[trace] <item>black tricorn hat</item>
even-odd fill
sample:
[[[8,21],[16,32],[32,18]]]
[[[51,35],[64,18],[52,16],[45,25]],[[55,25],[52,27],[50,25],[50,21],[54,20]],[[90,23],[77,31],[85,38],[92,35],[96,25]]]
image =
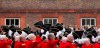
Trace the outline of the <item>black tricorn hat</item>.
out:
[[[86,37],[91,38],[92,38],[93,35],[90,33],[89,32],[86,36]]]
[[[44,27],[48,32],[50,30],[51,24],[44,24],[43,28]]]
[[[14,32],[16,32],[16,28],[13,24],[8,28]]]
[[[4,32],[8,32],[9,30],[8,26],[1,26],[1,27]]]
[[[57,29],[62,30],[63,28],[62,24],[58,23],[55,25]]]
[[[43,27],[43,22],[41,21],[37,22],[33,25],[36,27],[41,28]]]
[[[67,34],[71,33],[71,29],[70,28],[66,28],[65,32],[69,33]]]
[[[19,28],[18,27],[17,32],[20,34],[22,34],[22,30]]]
[[[50,28],[50,32],[54,33],[59,31],[60,30],[55,27],[56,26],[51,26]]]
[[[74,39],[80,38],[81,40],[83,33],[83,31],[76,31],[74,32],[73,33]]]
[[[16,31],[21,31],[21,29],[19,28],[17,28]]]

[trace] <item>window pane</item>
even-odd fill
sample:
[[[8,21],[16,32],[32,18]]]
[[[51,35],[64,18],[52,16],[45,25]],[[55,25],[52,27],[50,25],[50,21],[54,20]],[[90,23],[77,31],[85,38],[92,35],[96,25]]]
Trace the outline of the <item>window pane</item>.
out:
[[[15,19],[15,25],[19,25],[19,19]]]
[[[90,19],[87,19],[87,25],[90,25]]]
[[[91,19],[91,25],[95,25],[95,20],[93,19]]]
[[[44,19],[44,24],[47,24],[48,23],[48,19]]]
[[[54,26],[57,22],[57,19],[53,19],[53,24]]]
[[[49,19],[49,24],[52,24],[52,19]]]
[[[48,24],[55,25],[57,23],[57,19],[53,18],[44,18],[43,22],[44,20],[44,24]]]
[[[8,19],[6,19],[6,25],[10,25],[10,20]]]
[[[11,19],[11,25],[14,25],[14,19]]]
[[[85,24],[85,19],[82,19],[82,26],[86,25]]]

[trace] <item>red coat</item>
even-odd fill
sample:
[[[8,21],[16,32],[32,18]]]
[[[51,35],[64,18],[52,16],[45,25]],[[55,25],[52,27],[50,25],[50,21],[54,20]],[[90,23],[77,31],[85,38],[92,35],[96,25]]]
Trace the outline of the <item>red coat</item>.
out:
[[[15,42],[14,48],[26,48],[26,42]]]
[[[14,48],[20,48],[21,42],[15,42]]]
[[[56,48],[56,44],[60,41],[57,39],[55,40],[49,40],[47,43],[47,48]]]
[[[9,39],[4,41],[5,45],[5,48],[7,48],[11,47],[12,41]]]
[[[38,48],[46,48],[47,46],[47,42],[42,42],[44,41],[40,42],[38,45]]]
[[[43,39],[39,36],[36,36],[36,40],[41,40]]]
[[[27,42],[26,47],[29,48],[33,48],[34,46],[34,48],[38,45],[37,44],[34,40],[34,42],[30,40],[28,41]]]
[[[64,43],[60,42],[59,47],[62,48],[77,48],[77,46],[76,45],[69,42]]]
[[[66,43],[59,42],[59,48],[66,48]]]
[[[34,48],[32,47],[37,48],[38,44],[42,41],[41,37],[37,36],[36,39],[36,41],[30,41],[32,40],[27,41],[26,46],[28,48]]]
[[[5,44],[3,40],[0,40],[0,48],[4,48],[5,46]]]
[[[89,44],[91,45],[82,45],[82,48],[93,48],[93,45]]]
[[[7,48],[11,47],[11,45],[12,41],[8,39],[9,40],[0,40],[0,48]]]
[[[26,42],[21,42],[20,48],[21,47],[22,48],[26,48]]]
[[[76,44],[72,44],[72,48],[77,48],[78,46]]]
[[[100,48],[100,43],[95,43],[94,46],[94,48]]]

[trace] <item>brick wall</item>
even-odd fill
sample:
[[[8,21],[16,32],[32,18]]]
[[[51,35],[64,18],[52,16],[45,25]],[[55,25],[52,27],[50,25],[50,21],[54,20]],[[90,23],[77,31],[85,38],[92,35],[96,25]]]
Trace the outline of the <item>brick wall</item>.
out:
[[[25,27],[28,23],[29,25],[33,31],[37,28],[34,27],[34,23],[39,22],[37,21],[41,21],[38,19],[39,15],[40,14],[35,13],[37,14],[31,13],[27,13],[25,17]]]
[[[29,24],[32,29],[33,30],[37,29],[34,27],[34,23],[38,22],[39,21],[43,21],[43,18],[58,18],[59,23],[62,23],[63,18],[61,18],[63,17],[58,14],[52,13],[26,13],[25,20],[25,25]]]
[[[57,14],[53,13],[27,13],[25,19],[25,24],[29,24],[33,30],[34,28],[35,30],[34,23],[35,23],[39,21],[42,21],[44,17],[45,18],[58,18],[59,23],[64,23],[65,26],[66,24],[66,27],[70,25],[74,26],[75,24],[76,26],[76,19],[75,15],[77,14],[73,14],[61,13],[55,13]]]
[[[60,14],[63,16],[63,21],[64,25],[69,26],[70,25],[74,26],[75,24],[75,17],[76,19],[75,14],[65,13]]]
[[[97,26],[100,27],[100,14],[97,14],[98,18],[97,16]]]
[[[84,18],[96,18],[96,22],[97,20],[96,25],[98,27],[100,27],[99,23],[100,25],[100,18],[99,20],[100,16],[99,11],[97,14],[96,12],[94,13],[89,12],[91,13],[87,12],[89,13],[84,12],[86,13],[82,12],[84,13],[76,12],[71,10],[70,12],[68,9],[68,12],[63,10],[62,11],[60,10],[61,11],[57,10],[56,11],[54,10],[50,10],[52,11],[48,10],[50,11],[46,10],[39,11],[41,10],[37,11],[33,11],[35,10],[31,11],[31,10],[27,12],[28,11],[23,11],[21,12],[20,10],[14,11],[16,10],[11,10],[11,12],[9,12],[10,10],[8,11],[6,11],[2,12],[4,13],[0,12],[0,25],[4,25],[4,21],[5,23],[4,19],[7,18],[20,18],[21,20],[21,25],[20,23],[21,27],[22,28],[23,28],[28,24],[29,24],[33,31],[37,28],[34,27],[34,23],[39,22],[37,21],[42,21],[44,17],[45,18],[58,18],[59,23],[64,23],[64,25],[69,26],[70,25],[75,26],[76,24],[79,28],[81,24],[80,23],[81,20],[79,19]]]
[[[0,10],[2,6],[2,0],[0,0]]]

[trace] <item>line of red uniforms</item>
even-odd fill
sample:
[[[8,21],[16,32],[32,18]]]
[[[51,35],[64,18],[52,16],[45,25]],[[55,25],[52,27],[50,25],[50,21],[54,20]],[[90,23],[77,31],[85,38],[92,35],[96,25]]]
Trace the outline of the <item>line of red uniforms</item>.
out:
[[[66,42],[64,45],[62,42],[61,43],[59,39],[53,40],[49,40],[46,42],[42,41],[42,39],[38,36],[37,35],[36,41],[31,41],[29,40],[25,42],[16,42],[14,47],[17,48],[56,48],[58,46],[56,46],[58,42],[59,44],[59,48],[77,48],[77,46],[69,42]]]
[[[9,39],[5,40],[0,40],[0,48],[10,48],[12,41]]]
[[[23,42],[17,42],[16,40],[14,47],[15,48],[56,48],[57,43],[59,43],[59,48],[77,48],[77,46],[76,45],[71,43],[71,42],[62,43],[59,39],[54,40],[50,40],[46,42],[43,42],[41,38],[42,37],[37,36],[36,41],[32,41],[30,40]],[[9,38],[8,40],[0,40],[0,48],[10,48],[12,42]],[[94,43],[96,44],[83,45],[82,44],[82,48],[100,48],[100,43]]]
[[[83,45],[82,46],[81,48],[100,48],[100,43],[93,43],[95,44]]]

